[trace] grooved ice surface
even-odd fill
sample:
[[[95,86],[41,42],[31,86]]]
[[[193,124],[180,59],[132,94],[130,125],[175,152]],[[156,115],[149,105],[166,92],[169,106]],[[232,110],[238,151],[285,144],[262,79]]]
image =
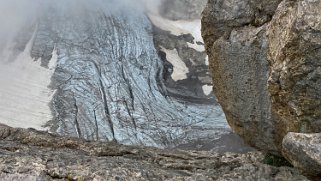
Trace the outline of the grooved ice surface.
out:
[[[126,144],[141,144],[160,147],[168,147],[199,139],[213,139],[227,131],[225,119],[220,108],[209,104],[195,104],[187,102],[179,102],[173,97],[167,96],[162,79],[163,65],[156,52],[153,42],[152,26],[145,14],[136,7],[123,6],[116,9],[107,3],[99,8],[88,8],[84,6],[76,7],[82,11],[77,11],[71,4],[65,3],[57,4],[45,8],[33,29],[35,34],[33,39],[28,31],[19,36],[30,37],[32,47],[30,51],[30,61],[35,60],[39,61],[38,65],[41,70],[48,70],[55,56],[57,62],[51,79],[50,90],[56,92],[46,106],[51,108],[52,116],[46,120],[41,119],[42,122],[50,121],[47,125],[51,130],[60,134],[80,137],[93,140],[113,140]],[[36,80],[44,75],[40,73],[27,80],[26,86],[33,86],[28,80]],[[22,124],[27,124],[28,119],[19,118]],[[1,85],[0,91],[7,89],[7,85]],[[39,112],[38,108],[33,110],[35,113]],[[33,119],[41,118],[37,116]]]

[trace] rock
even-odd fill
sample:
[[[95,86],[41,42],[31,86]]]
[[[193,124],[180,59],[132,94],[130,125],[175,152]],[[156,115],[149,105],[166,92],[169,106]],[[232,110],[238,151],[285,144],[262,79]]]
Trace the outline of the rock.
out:
[[[321,48],[321,0],[316,0],[312,1],[308,0],[290,1],[286,0],[281,3],[269,26],[268,37],[269,35],[269,49],[268,58],[271,72],[268,83],[272,104],[272,113],[277,121],[275,124],[275,138],[277,143],[289,132],[316,133],[321,132]]]
[[[282,145],[283,147],[282,151],[284,156],[296,167],[301,169],[302,170],[306,173],[314,176],[321,175],[321,133],[310,134],[298,133],[294,133],[290,132],[284,137]]]
[[[163,0],[163,1],[160,6],[159,11],[162,16],[169,19],[175,20],[194,19],[198,19],[201,17],[201,13],[205,6],[207,1],[205,0]]]
[[[308,179],[300,174],[297,169],[286,167],[275,167],[259,163],[263,158],[262,154],[258,152],[253,152],[245,154],[232,154],[230,153],[220,154],[208,152],[193,152],[174,150],[163,150],[154,148],[138,146],[127,146],[121,145],[111,142],[90,142],[79,139],[63,137],[29,129],[17,129],[0,125],[0,136],[4,131],[7,135],[0,138],[0,180],[10,181],[47,180],[134,180],[238,180],[242,181],[255,180],[264,180],[268,181],[272,180],[283,181],[291,180],[306,181]]]
[[[298,0],[294,1],[279,0],[271,1],[236,1],[210,0],[203,13],[202,26],[202,35],[204,39],[207,52],[209,56],[210,68],[213,76],[214,92],[226,115],[228,121],[234,131],[244,138],[246,142],[255,147],[276,154],[281,155],[283,137],[289,132],[307,132],[311,133],[320,132],[321,104],[321,68],[320,54],[321,34],[320,27],[321,1]]]
[[[267,28],[263,26],[259,28],[247,27],[232,31],[229,39],[220,38],[214,43],[210,58],[211,62],[210,67],[213,77],[214,91],[225,113],[227,119],[232,129],[243,137],[247,143],[255,147],[265,150],[272,151],[277,149],[275,145],[265,143],[273,143],[273,124],[270,109],[271,104],[268,95],[266,83],[268,79],[268,64],[266,56],[267,54],[267,46],[265,33]]]
[[[206,46],[208,54],[211,54],[211,49],[214,43],[218,38],[223,37],[229,37],[231,30],[240,27],[245,27],[251,25],[257,27],[262,25],[270,20],[276,9],[281,0],[272,0],[268,1],[250,0],[239,1],[237,0],[209,0],[207,6],[203,12],[202,23],[202,35],[204,39]]]
[[[269,65],[267,59],[268,40],[266,35],[267,27],[265,23],[269,21],[279,1],[269,1],[269,5],[261,1],[231,1],[211,0],[208,4],[203,13],[202,26],[202,32],[210,62],[210,68],[213,78],[214,92],[219,102],[222,106],[228,121],[233,130],[241,136],[247,143],[260,149],[267,150],[271,152],[277,152],[277,146],[274,142],[274,130],[273,119],[271,113],[271,103],[267,89],[267,83],[269,72]]]

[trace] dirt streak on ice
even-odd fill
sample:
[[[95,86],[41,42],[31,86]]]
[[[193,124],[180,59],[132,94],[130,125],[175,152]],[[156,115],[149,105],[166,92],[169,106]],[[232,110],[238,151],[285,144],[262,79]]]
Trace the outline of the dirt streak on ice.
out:
[[[52,119],[51,111],[49,105],[53,95],[54,91],[48,88],[52,75],[53,75],[57,60],[57,53],[54,49],[52,58],[49,64],[49,68],[40,67],[40,61],[35,61],[30,55],[30,53],[35,35],[35,33],[28,43],[24,51],[14,58],[10,56],[15,54],[8,45],[6,49],[0,56],[0,123],[6,124],[13,127],[28,128],[34,128],[40,130],[44,130],[44,126],[46,122]]]

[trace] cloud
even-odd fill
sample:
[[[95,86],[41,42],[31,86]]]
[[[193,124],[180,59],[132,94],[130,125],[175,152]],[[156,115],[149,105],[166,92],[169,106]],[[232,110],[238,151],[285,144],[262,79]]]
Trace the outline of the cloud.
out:
[[[132,8],[141,9],[148,9],[148,11],[152,11],[156,12],[161,0],[0,0],[0,21],[2,30],[14,30],[17,26],[32,20],[43,11],[46,7],[51,6],[62,7],[71,7],[75,11],[80,11],[85,8],[89,8],[93,10],[103,9],[105,7],[109,7],[108,9],[118,10],[124,7],[129,6]]]
[[[142,4],[144,5],[146,10],[150,13],[156,14],[160,13],[157,11],[159,11],[159,7],[163,1],[164,0],[141,0]]]

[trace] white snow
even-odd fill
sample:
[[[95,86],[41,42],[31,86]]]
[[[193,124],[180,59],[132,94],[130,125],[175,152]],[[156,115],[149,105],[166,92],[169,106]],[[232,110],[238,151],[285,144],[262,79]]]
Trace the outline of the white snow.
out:
[[[162,18],[161,16],[152,14],[149,14],[149,17],[153,24],[159,28],[163,30],[168,31],[172,34],[177,36],[185,34],[190,34],[194,37],[194,41],[192,45],[192,43],[188,43],[188,46],[195,49],[196,50],[201,52],[206,50],[205,49],[204,47],[205,46],[196,44],[196,42],[202,42],[203,44],[203,40],[201,34],[201,21],[200,19],[185,21],[187,20],[182,20],[174,21]]]
[[[49,107],[49,102],[51,101],[54,91],[49,89],[48,86],[56,64],[57,59],[57,55],[56,51],[53,52],[53,56],[48,68],[41,67],[39,61],[35,61],[31,58],[30,53],[35,34],[27,45],[24,52],[23,52],[13,59],[9,59],[10,52],[14,54],[10,49],[10,45],[0,56],[0,123],[6,124],[13,127],[28,128],[34,128],[40,130],[44,130],[44,124],[52,119],[51,111]]]
[[[208,67],[209,63],[209,58],[210,57],[206,56],[205,61],[205,65],[207,65]]]
[[[194,44],[187,42],[187,45],[191,48],[195,49],[197,51],[201,52],[205,51],[205,47],[203,45],[199,45],[195,43]]]
[[[204,94],[208,96],[209,95],[212,93],[213,86],[205,85],[203,86],[202,87]]]
[[[174,81],[183,80],[187,78],[187,73],[189,73],[189,69],[188,68],[182,59],[180,58],[176,49],[170,50],[163,47],[161,47],[161,49],[165,54],[166,52],[166,57],[169,62],[173,65],[173,72],[171,76]]]

